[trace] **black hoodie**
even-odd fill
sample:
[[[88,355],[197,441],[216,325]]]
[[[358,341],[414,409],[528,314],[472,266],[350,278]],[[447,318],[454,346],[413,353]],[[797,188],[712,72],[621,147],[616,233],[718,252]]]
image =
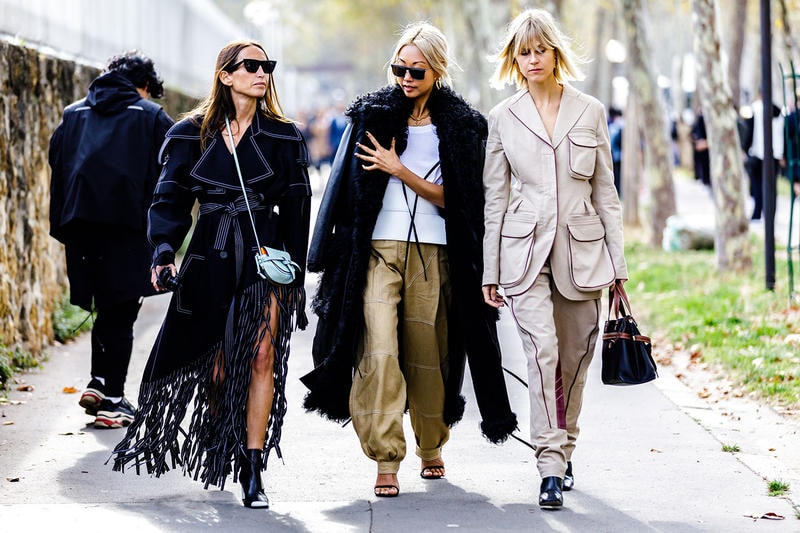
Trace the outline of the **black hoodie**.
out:
[[[52,170],[51,181],[50,234],[63,243],[70,235],[70,228],[77,222],[127,227],[133,230],[146,230],[146,214],[159,173],[157,155],[166,133],[173,122],[160,106],[141,97],[132,83],[119,73],[112,71],[97,77],[90,85],[87,97],[65,108],[62,120],[50,140],[49,162]]]

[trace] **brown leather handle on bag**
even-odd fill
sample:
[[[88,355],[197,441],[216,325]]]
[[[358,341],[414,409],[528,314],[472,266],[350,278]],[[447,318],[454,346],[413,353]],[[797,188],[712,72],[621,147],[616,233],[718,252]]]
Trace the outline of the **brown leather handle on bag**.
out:
[[[613,309],[615,318],[619,318],[632,314],[632,312],[628,297],[623,285],[616,283],[611,287],[609,289],[609,306],[608,315],[610,319],[612,309]]]

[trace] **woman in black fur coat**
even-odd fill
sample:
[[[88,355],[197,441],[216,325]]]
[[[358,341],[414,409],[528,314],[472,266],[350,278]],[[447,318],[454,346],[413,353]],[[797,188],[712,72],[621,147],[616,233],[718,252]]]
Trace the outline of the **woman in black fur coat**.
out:
[[[439,479],[446,473],[440,451],[449,437],[449,428],[462,418],[465,400],[460,393],[466,361],[468,357],[485,436],[492,442],[503,442],[516,427],[516,416],[510,409],[502,369],[496,330],[496,312],[484,305],[481,292],[483,217],[482,165],[487,128],[485,118],[449,88],[447,43],[440,30],[424,22],[410,26],[397,43],[388,72],[389,86],[356,99],[346,113],[350,121],[335,158],[313,234],[308,269],[323,275],[312,307],[319,317],[313,348],[316,369],[301,379],[310,390],[304,406],[339,422],[351,418],[366,455],[378,463],[375,496],[395,496],[400,492],[396,474],[406,451],[402,427],[403,412],[409,409],[423,479]]]

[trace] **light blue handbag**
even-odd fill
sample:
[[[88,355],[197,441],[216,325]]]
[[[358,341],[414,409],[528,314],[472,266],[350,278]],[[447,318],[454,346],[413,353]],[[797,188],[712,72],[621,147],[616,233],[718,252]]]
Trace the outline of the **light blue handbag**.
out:
[[[286,285],[293,282],[297,272],[300,268],[291,258],[290,254],[286,251],[259,245],[259,250],[255,255],[257,272],[261,277],[279,285]],[[258,237],[238,160],[235,145],[228,118],[226,116],[226,128],[229,135],[233,155],[236,167],[256,242],[258,242]]]

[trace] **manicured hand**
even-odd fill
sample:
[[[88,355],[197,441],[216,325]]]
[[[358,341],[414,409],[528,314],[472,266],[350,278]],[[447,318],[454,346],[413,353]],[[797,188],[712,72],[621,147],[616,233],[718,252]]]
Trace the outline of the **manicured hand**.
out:
[[[355,152],[356,157],[370,164],[363,164],[362,167],[366,170],[380,170],[392,175],[398,175],[404,167],[395,150],[395,139],[392,138],[389,149],[383,147],[370,132],[366,132],[366,136],[371,143],[372,147],[359,143],[356,143],[357,148],[365,153]]]

